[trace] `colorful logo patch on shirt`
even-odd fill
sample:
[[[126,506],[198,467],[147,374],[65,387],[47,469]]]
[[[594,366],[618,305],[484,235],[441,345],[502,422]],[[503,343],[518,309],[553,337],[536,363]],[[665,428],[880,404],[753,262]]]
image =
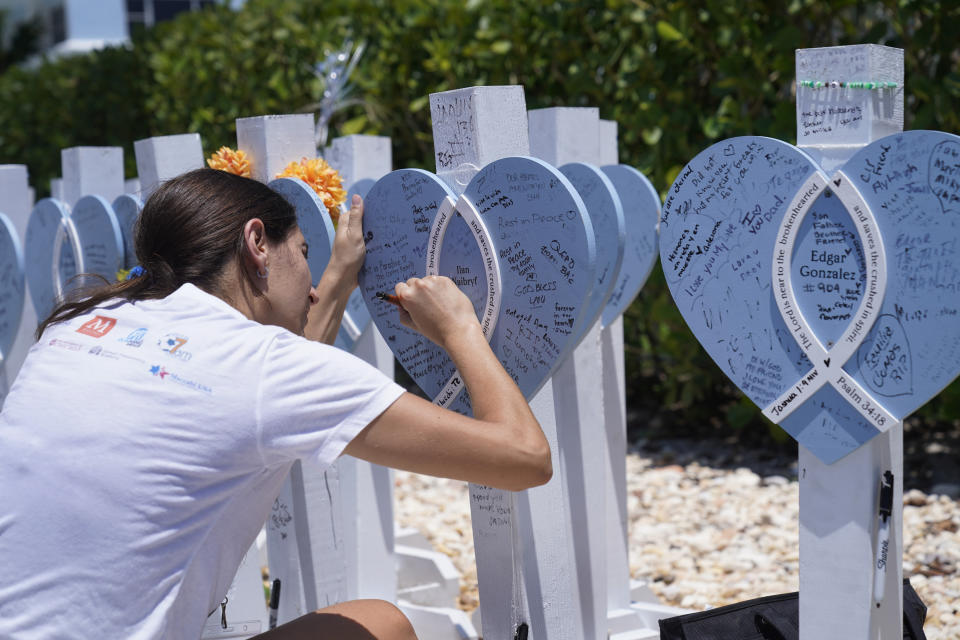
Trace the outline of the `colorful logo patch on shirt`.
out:
[[[111,331],[116,324],[117,320],[109,317],[98,315],[84,323],[76,332],[98,338],[102,337]]]
[[[159,365],[155,365],[150,368],[150,373],[155,376],[159,376],[162,380],[169,374],[164,367]]]
[[[148,328],[142,327],[131,332],[126,337],[118,339],[119,341],[130,347],[140,347],[143,343]]]
[[[143,359],[123,353],[109,350],[98,345],[89,349],[87,353],[93,356],[98,356],[113,360],[119,360],[121,359],[143,363]]]
[[[83,345],[73,342],[55,338],[50,340],[48,344],[51,346],[55,346],[72,351],[78,351],[82,349]]]
[[[186,361],[192,359],[192,354],[181,349],[190,339],[185,336],[173,333],[168,333],[158,340],[157,345],[161,350],[181,360]]]
[[[171,371],[168,371],[163,365],[154,365],[150,367],[149,372],[154,376],[200,392],[209,395],[213,393],[212,388],[198,381],[185,378]]]

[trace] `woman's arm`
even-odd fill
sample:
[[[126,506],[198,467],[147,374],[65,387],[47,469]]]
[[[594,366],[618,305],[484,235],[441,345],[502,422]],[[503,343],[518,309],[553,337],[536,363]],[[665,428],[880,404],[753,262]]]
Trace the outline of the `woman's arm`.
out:
[[[304,337],[328,344],[333,344],[340,326],[349,296],[357,284],[357,275],[365,256],[365,244],[363,240],[362,227],[363,204],[360,196],[354,194],[350,209],[340,215],[330,260],[315,288],[319,302],[311,307],[304,331]]]
[[[502,367],[485,339],[471,303],[450,279],[438,275],[397,284],[396,293],[404,307],[399,310],[402,323],[419,331],[448,352],[461,375],[470,394],[475,418],[470,418],[436,406],[409,393],[403,395],[367,427],[346,447],[345,453],[379,464],[426,474],[463,480],[510,490],[520,490],[546,483],[552,475],[550,446],[520,390]]]

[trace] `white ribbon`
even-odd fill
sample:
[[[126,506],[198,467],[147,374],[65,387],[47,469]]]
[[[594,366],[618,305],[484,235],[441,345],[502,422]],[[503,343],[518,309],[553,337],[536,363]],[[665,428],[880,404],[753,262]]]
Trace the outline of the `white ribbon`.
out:
[[[438,275],[440,253],[447,228],[455,213],[459,213],[470,229],[481,252],[486,278],[487,291],[486,302],[480,321],[484,337],[489,343],[495,329],[500,310],[502,284],[498,258],[494,249],[491,237],[480,215],[473,204],[464,194],[455,202],[448,196],[439,206],[433,222],[428,242],[426,261],[426,275]],[[458,395],[464,386],[460,373],[456,370],[432,402],[441,407],[447,407]]]
[[[792,200],[778,230],[772,265],[772,279],[775,299],[783,320],[800,347],[813,365],[813,369],[764,409],[764,414],[775,423],[782,422],[824,385],[830,384],[871,424],[883,433],[900,422],[842,368],[863,342],[878,316],[887,284],[886,256],[874,215],[853,183],[841,170],[830,180],[820,171],[811,175]],[[816,336],[797,304],[792,278],[792,256],[798,230],[812,205],[827,188],[831,189],[851,214],[864,252],[866,275],[865,292],[855,313],[839,339],[831,348],[827,349]]]
[[[57,229],[53,241],[53,247],[51,267],[51,277],[54,285],[55,305],[64,299],[64,284],[60,270],[60,263],[62,251],[65,243],[69,241],[74,255],[75,269],[75,275],[81,275],[86,271],[83,252],[79,241],[79,237],[74,224],[69,216],[63,217],[61,216],[57,222]]]

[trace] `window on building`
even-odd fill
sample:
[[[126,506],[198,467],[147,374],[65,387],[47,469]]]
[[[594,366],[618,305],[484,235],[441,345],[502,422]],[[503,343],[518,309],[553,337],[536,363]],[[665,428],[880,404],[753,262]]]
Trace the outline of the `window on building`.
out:
[[[158,23],[171,19],[183,12],[188,11],[198,10],[215,4],[215,0],[126,0],[128,26],[131,34],[142,29],[151,27]]]
[[[52,37],[52,44],[56,44],[62,42],[66,39],[66,15],[63,3],[52,8],[50,12],[50,29]]]

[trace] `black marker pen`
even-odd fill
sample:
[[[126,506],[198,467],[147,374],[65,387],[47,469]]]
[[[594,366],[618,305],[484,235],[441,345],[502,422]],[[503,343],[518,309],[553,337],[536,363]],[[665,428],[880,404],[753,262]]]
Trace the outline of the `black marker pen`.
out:
[[[397,296],[383,292],[376,292],[376,297],[380,299],[395,305],[399,307],[402,307],[401,301]]]
[[[275,579],[272,584],[269,605],[269,629],[274,629],[277,625],[278,608],[281,585],[281,581],[279,579]]]
[[[876,557],[874,579],[874,600],[876,607],[880,607],[884,598],[886,567],[888,560],[890,529],[890,520],[892,516],[893,504],[893,488],[894,477],[891,471],[887,469],[881,478],[876,539]]]

